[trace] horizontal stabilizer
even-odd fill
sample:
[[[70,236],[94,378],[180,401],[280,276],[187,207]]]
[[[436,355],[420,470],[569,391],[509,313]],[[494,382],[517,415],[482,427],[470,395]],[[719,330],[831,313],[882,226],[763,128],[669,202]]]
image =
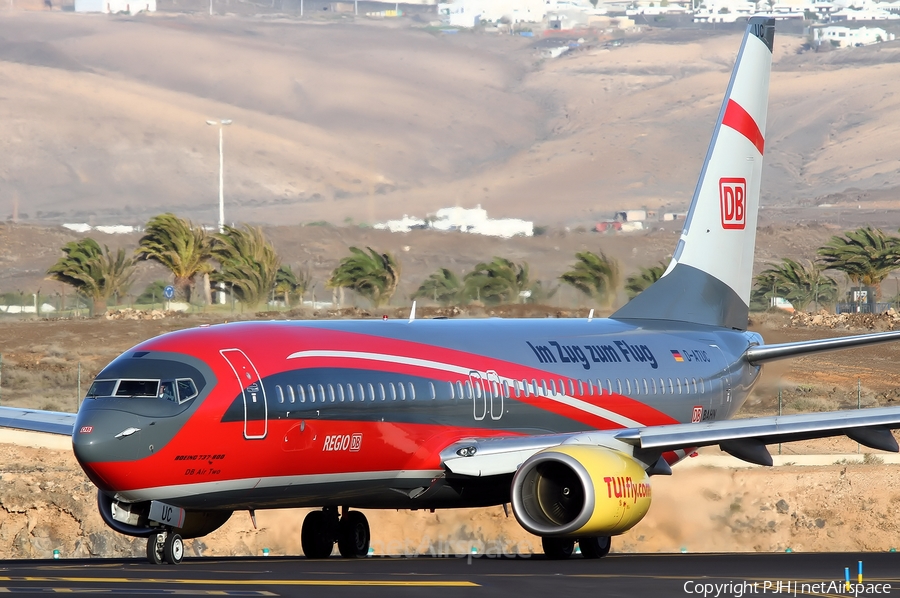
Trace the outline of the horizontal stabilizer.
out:
[[[749,348],[744,355],[745,360],[753,365],[813,353],[837,350],[868,345],[900,340],[900,331],[885,332],[826,339],[767,345],[762,345]]]

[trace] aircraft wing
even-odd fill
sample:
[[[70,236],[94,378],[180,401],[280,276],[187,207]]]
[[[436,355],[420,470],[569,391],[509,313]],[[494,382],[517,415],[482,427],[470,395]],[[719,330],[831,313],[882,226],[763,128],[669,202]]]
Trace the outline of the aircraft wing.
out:
[[[630,454],[648,467],[659,468],[655,473],[669,473],[659,459],[665,452],[717,445],[725,452],[750,463],[772,466],[773,461],[765,445],[810,439],[845,435],[866,447],[897,453],[900,448],[891,430],[900,428],[900,407],[866,409],[730,420],[706,423],[677,424],[648,427],[524,437],[505,437],[466,440],[455,443],[441,453],[443,465],[454,474],[474,476],[513,474],[525,460],[541,450],[565,444],[587,444],[603,446]]]
[[[0,407],[0,427],[4,427],[39,432],[71,436],[74,428],[76,417],[76,413],[59,412],[9,407]]]

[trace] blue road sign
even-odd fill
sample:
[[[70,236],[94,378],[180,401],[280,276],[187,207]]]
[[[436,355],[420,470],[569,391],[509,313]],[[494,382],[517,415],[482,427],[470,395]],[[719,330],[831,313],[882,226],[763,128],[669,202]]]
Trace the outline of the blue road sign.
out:
[[[170,300],[174,297],[175,291],[174,287],[171,285],[167,285],[164,290],[164,294],[165,298]]]

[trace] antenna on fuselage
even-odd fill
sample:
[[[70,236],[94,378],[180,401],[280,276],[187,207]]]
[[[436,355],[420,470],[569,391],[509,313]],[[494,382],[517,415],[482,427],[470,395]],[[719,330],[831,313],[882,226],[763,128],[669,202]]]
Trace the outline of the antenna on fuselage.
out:
[[[409,318],[408,322],[411,323],[415,320],[416,314],[416,301],[414,300],[412,304]]]
[[[592,308],[591,308],[589,313],[587,321],[590,322],[592,321],[594,313],[594,309]]]

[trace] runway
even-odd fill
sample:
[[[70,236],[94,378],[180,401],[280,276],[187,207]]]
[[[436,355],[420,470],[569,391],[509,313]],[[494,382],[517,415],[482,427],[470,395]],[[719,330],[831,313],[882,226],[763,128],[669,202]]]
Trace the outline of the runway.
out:
[[[540,556],[512,558],[468,557],[434,558],[377,557],[351,561],[339,559],[311,560],[290,557],[186,559],[180,566],[151,566],[141,559],[110,560],[5,561],[0,564],[0,594],[21,595],[66,593],[109,596],[276,596],[280,597],[319,596],[337,597],[408,596],[452,597],[597,595],[606,597],[667,596],[738,598],[742,596],[900,596],[900,553],[872,553],[764,554],[611,555],[595,562],[575,557],[568,561],[549,561]],[[858,562],[863,562],[863,585],[857,585]],[[853,585],[845,587],[845,567]]]

